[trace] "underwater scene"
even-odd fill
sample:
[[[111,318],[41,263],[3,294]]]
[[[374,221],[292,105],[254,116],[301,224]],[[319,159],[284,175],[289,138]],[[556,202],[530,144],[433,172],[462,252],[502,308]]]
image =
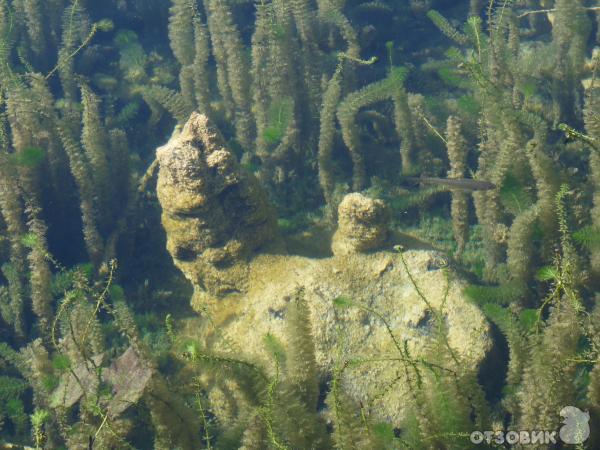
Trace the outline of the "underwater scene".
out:
[[[191,450],[600,449],[600,0],[0,0],[0,449]]]

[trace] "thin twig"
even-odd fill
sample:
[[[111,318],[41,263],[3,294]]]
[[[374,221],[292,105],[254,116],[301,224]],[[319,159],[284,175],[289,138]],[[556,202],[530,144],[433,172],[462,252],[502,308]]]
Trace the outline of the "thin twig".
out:
[[[447,141],[438,131],[429,121],[425,116],[424,114],[418,114],[425,123],[433,132],[436,136],[440,138],[444,143],[445,144],[447,144]]]
[[[60,58],[56,65],[45,77],[46,81],[53,76],[52,75],[66,64],[70,60],[73,58],[91,42],[98,30],[98,24],[93,24],[90,32],[86,38],[80,46],[74,51],[61,60]]]

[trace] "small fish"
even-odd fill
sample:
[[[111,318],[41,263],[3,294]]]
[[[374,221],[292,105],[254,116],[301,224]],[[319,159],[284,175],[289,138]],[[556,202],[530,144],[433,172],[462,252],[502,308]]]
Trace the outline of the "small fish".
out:
[[[420,177],[405,177],[402,179],[413,183],[424,184],[430,184],[443,186],[453,190],[477,191],[482,190],[489,190],[497,188],[495,184],[487,181],[471,179],[453,178]]]

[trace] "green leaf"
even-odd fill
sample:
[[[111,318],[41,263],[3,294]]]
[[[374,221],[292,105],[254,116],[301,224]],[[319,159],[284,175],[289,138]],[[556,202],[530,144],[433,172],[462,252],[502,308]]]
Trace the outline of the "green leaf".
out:
[[[136,33],[130,30],[121,30],[115,35],[114,41],[118,48],[122,48],[138,42],[140,42]]]
[[[459,44],[462,45],[466,44],[468,40],[467,36],[466,36],[453,27],[451,23],[443,16],[439,12],[435,10],[431,9],[426,14],[427,16],[442,33]]]
[[[38,244],[38,238],[34,233],[30,232],[21,236],[21,241],[22,245],[28,248],[35,248]]]
[[[547,281],[556,280],[558,277],[558,273],[555,267],[551,266],[545,266],[541,268],[540,268],[537,273],[536,275],[536,279],[540,281]]]
[[[67,291],[71,289],[74,281],[74,270],[64,270],[60,271],[53,275],[51,286],[51,291],[54,296],[62,295]]]
[[[450,59],[457,61],[461,61],[465,58],[462,52],[459,48],[455,47],[450,47],[444,53],[447,58]]]
[[[103,32],[109,32],[113,30],[114,28],[114,23],[111,19],[105,18],[95,23],[97,30]]]
[[[573,239],[581,245],[589,249],[595,249],[600,248],[600,228],[592,226],[587,226],[573,233]]]
[[[123,107],[119,112],[115,118],[115,122],[120,126],[125,125],[134,119],[135,119],[139,112],[140,108],[140,103],[136,102],[130,102]]]
[[[253,162],[243,162],[245,163],[241,163],[242,168],[249,172],[254,173],[258,171],[259,169],[259,165]]]
[[[275,145],[280,142],[283,136],[283,131],[281,128],[274,126],[269,126],[264,130],[263,137],[265,141],[268,145]]]
[[[294,104],[291,97],[283,97],[283,98],[273,101],[269,108],[267,120],[268,120],[268,124],[263,133],[263,137],[267,145],[274,146],[278,144],[283,138],[288,127],[289,123],[293,116],[293,108]]]
[[[472,42],[482,44],[484,43],[484,35],[481,29],[482,22],[480,16],[470,16],[467,20],[464,29],[465,32]]]
[[[50,414],[47,410],[41,409],[36,409],[34,413],[30,416],[32,425],[34,429],[38,429],[42,427],[50,418]]]
[[[333,300],[334,307],[339,308],[349,308],[353,306],[354,306],[354,304],[350,298],[343,296],[339,296]]]
[[[526,189],[517,177],[512,174],[508,174],[504,180],[500,192],[500,200],[507,211],[514,215],[518,214],[532,206],[534,202],[534,198],[532,193],[526,190]]]

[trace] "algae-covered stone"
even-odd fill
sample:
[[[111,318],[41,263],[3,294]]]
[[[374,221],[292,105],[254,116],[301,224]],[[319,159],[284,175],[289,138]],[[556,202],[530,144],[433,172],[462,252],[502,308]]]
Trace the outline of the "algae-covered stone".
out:
[[[371,250],[378,248],[385,242],[389,235],[389,212],[383,201],[367,197],[359,193],[352,193],[345,196],[338,208],[338,228],[333,238],[332,249],[334,254],[342,255]]]
[[[230,292],[243,292],[245,287],[246,263],[254,250],[273,239],[276,228],[275,216],[266,199],[266,194],[252,175],[243,171],[218,131],[203,114],[193,113],[179,134],[175,133],[166,145],[157,150],[159,169],[157,187],[158,198],[163,209],[162,220],[167,236],[167,247],[176,264],[194,285],[197,295],[208,298],[220,296]]]
[[[466,300],[462,293],[464,282],[446,266],[444,256],[433,250],[407,250],[402,254],[390,250],[317,259],[286,255],[258,255],[249,266],[247,293],[241,298],[224,299],[207,312],[213,317],[211,323],[191,321],[185,333],[200,339],[214,352],[230,354],[236,358],[257,362],[265,367],[272,367],[272,358],[265,348],[264,337],[268,332],[274,335],[286,346],[288,342],[286,327],[288,307],[298,287],[302,287],[310,314],[311,330],[315,345],[318,374],[321,380],[326,379],[339,362],[364,359],[373,361],[344,371],[342,384],[352,399],[366,403],[375,398],[371,411],[375,420],[389,421],[399,427],[411,407],[411,384],[404,379],[405,365],[400,361],[404,356],[398,351],[382,318],[386,321],[398,342],[408,350],[412,359],[443,364],[433,349],[437,346],[435,313],[443,318],[448,344],[455,354],[463,371],[475,373],[491,345],[488,324],[480,310]],[[334,299],[342,297],[357,306],[341,309],[334,307]],[[422,373],[430,373],[421,365]],[[368,312],[367,307],[381,316]]]
[[[474,374],[490,346],[488,325],[479,309],[463,297],[461,279],[448,268],[442,255],[432,250],[409,250],[399,253],[391,248],[402,236],[389,230],[389,212],[383,202],[355,193],[347,195],[339,205],[339,226],[333,238],[333,257],[314,258],[256,251],[275,235],[275,221],[264,192],[254,178],[243,172],[218,133],[205,116],[194,114],[180,133],[158,150],[159,165],[158,194],[163,210],[162,220],[167,234],[168,248],[176,264],[196,288],[192,305],[203,317],[191,321],[183,334],[200,342],[206,350],[272,368],[272,355],[265,348],[264,338],[269,333],[287,346],[288,307],[298,288],[302,290],[310,317],[310,332],[314,342],[318,377],[324,381],[342,361],[370,360],[346,369],[341,380],[346,392],[352,399],[369,403],[375,419],[400,425],[415,398],[410,391],[415,381],[402,378],[414,373],[416,363],[407,368],[408,360],[419,361],[420,365],[445,363],[439,357],[439,329],[444,328],[448,348],[452,349],[452,364],[460,364],[461,370]],[[205,382],[212,410],[225,426],[234,424],[237,416],[248,410],[234,380],[220,372],[217,380]],[[344,298],[349,308],[335,309],[335,299]],[[219,302],[206,301],[219,296]]]

